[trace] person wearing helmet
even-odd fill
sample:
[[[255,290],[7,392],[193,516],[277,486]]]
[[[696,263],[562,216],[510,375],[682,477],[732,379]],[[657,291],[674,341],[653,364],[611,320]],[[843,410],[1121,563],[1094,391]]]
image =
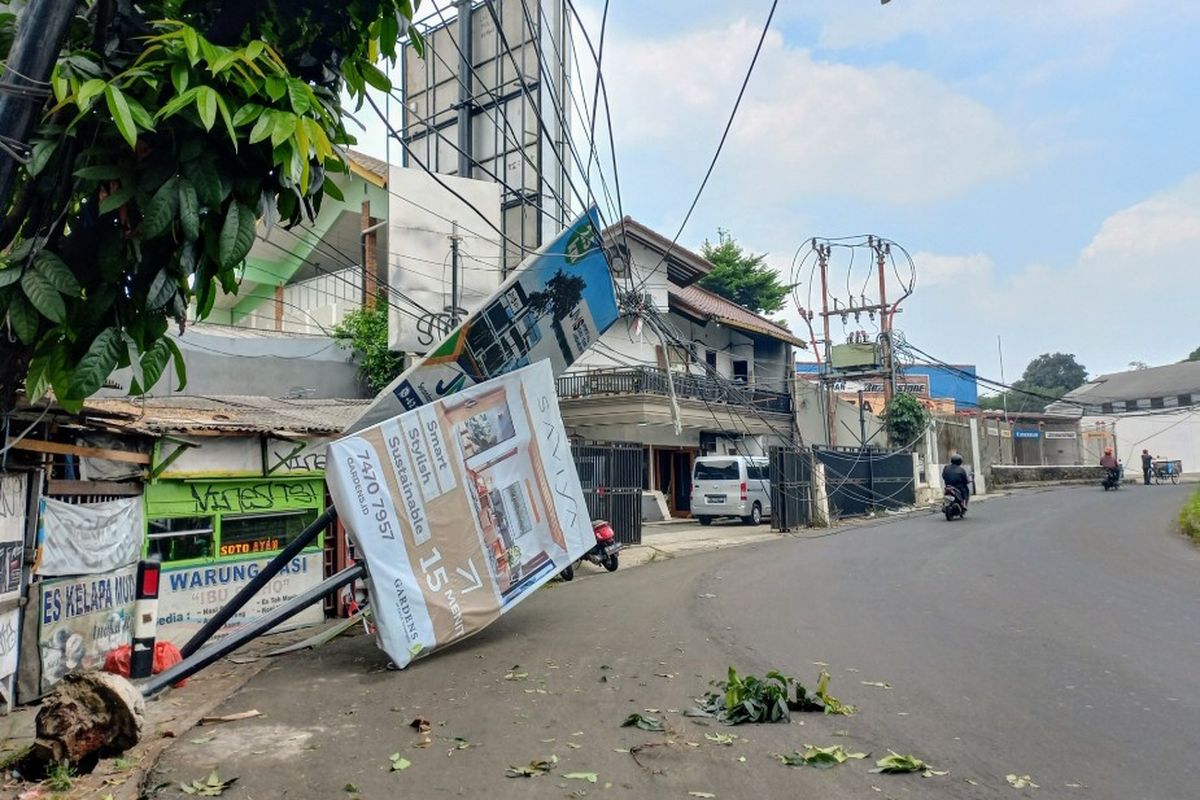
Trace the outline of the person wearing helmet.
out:
[[[942,482],[945,487],[954,489],[958,494],[964,508],[967,506],[970,493],[971,478],[968,472],[963,466],[963,460],[961,455],[953,452],[950,457],[950,463],[943,468],[942,475]]]
[[[1100,466],[1111,471],[1118,469],[1118,463],[1112,447],[1105,447],[1104,454],[1100,460]]]

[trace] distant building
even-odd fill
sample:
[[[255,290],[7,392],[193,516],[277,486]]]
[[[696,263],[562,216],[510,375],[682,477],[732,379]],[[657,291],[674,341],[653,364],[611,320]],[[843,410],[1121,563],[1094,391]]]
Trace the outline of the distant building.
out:
[[[1129,469],[1141,469],[1137,459],[1144,448],[1156,458],[1181,461],[1184,472],[1200,472],[1200,361],[1175,364],[1097,376],[1046,408],[1047,415],[1078,418],[1086,442],[1113,441],[1118,456]],[[1090,445],[1085,458],[1097,461],[1101,453]],[[1099,432],[1107,432],[1108,438],[1100,436]]]
[[[902,365],[898,373],[896,385],[897,391],[911,394],[919,398],[931,410],[946,413],[974,410],[978,407],[978,389],[975,377],[977,368],[973,365],[955,365],[951,367],[919,365]],[[834,387],[841,398],[851,402],[857,402],[857,392],[861,389],[864,393],[864,400],[874,411],[882,411],[883,385],[881,378],[867,378],[857,381],[850,375]],[[800,377],[816,380],[823,366],[815,362],[798,362],[795,368]]]

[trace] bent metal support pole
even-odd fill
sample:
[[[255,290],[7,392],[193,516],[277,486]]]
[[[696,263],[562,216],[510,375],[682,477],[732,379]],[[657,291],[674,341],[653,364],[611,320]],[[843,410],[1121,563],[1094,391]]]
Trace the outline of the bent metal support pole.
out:
[[[319,601],[328,594],[366,575],[365,567],[361,564],[356,564],[337,573],[311,589],[280,606],[268,614],[243,626],[217,642],[185,658],[179,663],[157,675],[139,687],[143,696],[149,698],[171,685],[191,676],[205,667],[238,649],[247,642],[265,633],[311,605]]]
[[[264,586],[286,565],[317,538],[323,530],[337,518],[337,511],[331,505],[312,523],[303,530],[277,555],[260,570],[241,590],[198,630],[180,650],[185,660],[198,650]]]

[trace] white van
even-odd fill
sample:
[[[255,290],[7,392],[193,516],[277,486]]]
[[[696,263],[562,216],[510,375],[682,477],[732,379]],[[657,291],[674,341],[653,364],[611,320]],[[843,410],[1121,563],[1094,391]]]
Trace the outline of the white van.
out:
[[[741,517],[746,524],[758,524],[769,518],[772,510],[767,458],[739,456],[704,456],[696,459],[693,471],[691,502],[691,514],[703,525],[709,525],[715,517],[728,516]]]

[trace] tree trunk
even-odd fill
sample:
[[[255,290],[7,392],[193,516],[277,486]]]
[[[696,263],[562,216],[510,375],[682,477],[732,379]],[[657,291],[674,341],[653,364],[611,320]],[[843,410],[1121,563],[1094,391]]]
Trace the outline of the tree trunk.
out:
[[[85,772],[91,769],[98,758],[126,751],[137,743],[141,736],[145,710],[144,700],[140,692],[128,681],[117,675],[98,671],[68,674],[45,698],[36,717],[36,740],[31,751],[22,764],[22,774],[40,776],[52,765],[65,761]]]

